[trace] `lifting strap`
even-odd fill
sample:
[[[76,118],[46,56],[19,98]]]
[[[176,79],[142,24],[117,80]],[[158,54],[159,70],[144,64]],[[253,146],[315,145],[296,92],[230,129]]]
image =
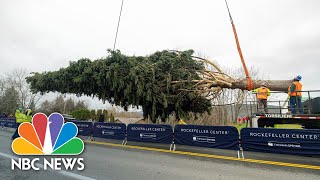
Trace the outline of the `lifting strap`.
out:
[[[243,57],[240,45],[237,34],[235,26],[227,3],[227,0],[225,0],[225,1],[227,8],[229,14],[230,20],[232,27],[236,42],[238,52],[244,69],[247,81],[247,90],[253,90],[254,87],[253,82],[250,76],[244,60],[244,57]]]

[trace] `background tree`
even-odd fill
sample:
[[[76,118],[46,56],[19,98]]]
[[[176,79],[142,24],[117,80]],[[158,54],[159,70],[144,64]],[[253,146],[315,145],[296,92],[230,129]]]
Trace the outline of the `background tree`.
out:
[[[100,116],[103,112],[102,109],[98,109],[96,115],[96,119],[98,120]]]
[[[35,112],[42,112],[48,115],[49,115],[54,112],[58,112],[64,114],[71,114],[73,111],[81,109],[87,109],[88,106],[85,101],[81,100],[78,100],[77,104],[79,105],[77,107],[75,103],[75,102],[76,101],[71,98],[65,99],[63,95],[59,94],[61,95],[57,95],[55,99],[51,101],[47,100],[43,101],[38,107],[37,111]]]
[[[44,101],[43,101],[37,110],[37,112],[41,112],[47,115],[50,115],[52,113],[51,106],[52,103],[47,100],[46,100]]]
[[[12,86],[11,87],[6,89],[4,92],[4,93],[0,98],[0,111],[1,113],[5,112],[8,115],[12,114],[13,116],[19,102],[19,94],[16,89]]]
[[[6,87],[6,82],[5,77],[4,77],[0,75],[0,97],[2,97],[5,91]]]
[[[89,120],[91,116],[91,112],[87,109],[78,109],[80,110],[76,110],[71,113],[71,114],[75,119],[80,120]]]
[[[75,103],[75,101],[71,98],[69,98],[66,100],[65,101],[64,113],[69,114],[75,110],[77,109]],[[81,108],[83,108],[82,106]]]
[[[30,91],[30,87],[25,78],[27,77],[28,73],[25,69],[16,69],[4,75],[0,75],[0,98],[7,103],[13,103],[14,101],[14,104],[4,104],[5,102],[0,102],[1,105],[2,103],[2,109],[7,107],[4,106],[8,106],[7,110],[13,108],[13,105],[16,108],[21,107],[24,109],[31,108],[34,110],[39,100],[42,96],[38,93],[33,93]],[[12,100],[8,99],[9,98],[7,90],[13,90],[14,88],[14,91],[10,95],[14,94],[14,98],[18,97],[18,101],[16,103],[16,99]],[[6,95],[4,94],[7,93]]]
[[[82,100],[78,100],[74,107],[74,109],[78,110],[79,109],[88,109],[88,105],[83,101]]]
[[[27,70],[25,69],[14,69],[14,70],[7,74],[6,75],[6,82],[7,86],[11,87],[12,86],[16,89],[19,94],[19,105],[26,109],[27,107],[28,109],[30,105],[33,101],[34,104],[38,104],[37,103],[42,96],[40,93],[32,93],[30,89],[30,85],[26,82],[26,78],[29,74]]]
[[[108,110],[104,109],[102,114],[103,114],[106,121],[108,118]]]
[[[94,109],[90,111],[90,118],[94,121],[96,121],[98,119],[96,113],[96,109],[95,111]]]
[[[115,122],[115,118],[113,114],[114,113],[111,113],[109,119],[110,117],[110,122],[113,123]]]
[[[51,108],[49,109],[53,112],[63,113],[64,112],[64,108],[65,102],[63,95],[58,95],[53,102]]]
[[[28,108],[35,112],[37,111],[35,102],[33,101],[35,100],[31,100],[30,104],[29,104]]]

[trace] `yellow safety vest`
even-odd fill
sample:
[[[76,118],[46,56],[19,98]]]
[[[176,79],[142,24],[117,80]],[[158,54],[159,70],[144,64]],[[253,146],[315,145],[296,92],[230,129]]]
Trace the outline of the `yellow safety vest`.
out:
[[[269,97],[270,90],[267,88],[265,87],[261,87],[255,90],[256,93],[257,91],[257,99],[267,99],[268,95]]]
[[[22,114],[19,110],[16,110],[15,115],[17,124],[18,123],[29,122],[33,121],[32,120],[31,110],[29,110],[26,116],[23,112]]]

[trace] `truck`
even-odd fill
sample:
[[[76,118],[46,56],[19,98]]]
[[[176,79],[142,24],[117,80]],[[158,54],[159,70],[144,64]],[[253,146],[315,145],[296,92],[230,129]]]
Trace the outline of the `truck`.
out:
[[[270,101],[269,103],[274,105],[268,105],[269,113],[264,114],[260,111],[258,107],[254,108],[253,109],[250,101],[251,114],[249,118],[249,123],[247,126],[256,128],[271,127],[275,127],[280,124],[292,124],[301,125],[301,128],[306,129],[320,129],[320,97],[311,98],[311,93],[318,94],[320,93],[320,90],[314,90],[310,91],[300,91],[304,94],[308,94],[308,98],[304,97],[302,102],[304,114],[291,114],[288,110],[288,104],[286,106],[280,105],[284,103],[289,103],[285,99],[285,101],[278,100],[274,101]],[[273,93],[286,93],[284,92],[270,92]],[[279,104],[278,105],[273,104]]]

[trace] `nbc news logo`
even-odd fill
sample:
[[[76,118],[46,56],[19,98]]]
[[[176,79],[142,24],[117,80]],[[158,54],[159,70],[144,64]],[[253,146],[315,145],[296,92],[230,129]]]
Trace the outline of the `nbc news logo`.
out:
[[[32,123],[23,123],[19,126],[18,131],[20,137],[14,140],[11,146],[14,153],[18,155],[78,155],[82,153],[84,149],[84,144],[81,139],[76,137],[78,130],[77,126],[71,122],[64,123],[64,119],[62,115],[58,113],[53,113],[48,117],[42,113],[38,113],[32,117]],[[43,157],[43,164],[40,164],[40,158],[34,158],[31,160],[28,158],[19,158],[17,161],[11,158],[11,168],[13,171],[16,167],[21,170],[39,170],[41,165],[45,171],[50,168],[54,170],[61,170],[63,166],[67,170],[73,170],[75,166],[79,170],[83,170],[84,168],[83,158],[50,158],[50,161]]]

